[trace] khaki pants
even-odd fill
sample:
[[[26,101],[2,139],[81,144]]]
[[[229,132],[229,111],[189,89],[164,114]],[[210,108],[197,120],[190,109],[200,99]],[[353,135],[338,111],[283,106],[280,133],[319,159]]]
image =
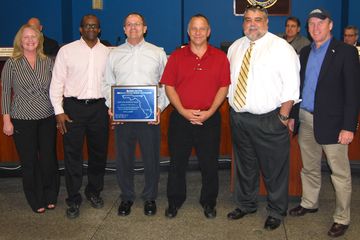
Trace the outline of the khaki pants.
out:
[[[347,225],[350,223],[350,219],[351,185],[351,174],[348,156],[348,145],[336,144],[321,145],[317,143],[314,137],[313,126],[313,115],[310,113],[300,109],[299,119],[300,117],[299,142],[303,165],[301,173],[302,185],[303,191],[301,203],[302,208],[314,209],[318,208],[319,202],[319,196],[321,185],[321,163],[322,151],[325,152],[327,160],[332,172],[331,177],[332,182],[335,189],[336,201],[336,205],[335,212],[333,216],[334,222]]]

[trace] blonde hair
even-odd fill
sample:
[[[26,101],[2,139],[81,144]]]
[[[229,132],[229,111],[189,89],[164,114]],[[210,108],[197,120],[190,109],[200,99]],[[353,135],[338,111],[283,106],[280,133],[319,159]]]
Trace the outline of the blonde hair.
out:
[[[16,59],[16,60],[21,58],[24,54],[23,48],[21,44],[21,42],[24,30],[28,28],[28,29],[32,29],[36,34],[38,42],[39,42],[36,50],[36,54],[42,59],[44,59],[47,57],[46,56],[43,51],[43,45],[44,39],[43,35],[37,28],[33,26],[28,24],[23,24],[15,36],[13,44],[13,49],[12,58]]]

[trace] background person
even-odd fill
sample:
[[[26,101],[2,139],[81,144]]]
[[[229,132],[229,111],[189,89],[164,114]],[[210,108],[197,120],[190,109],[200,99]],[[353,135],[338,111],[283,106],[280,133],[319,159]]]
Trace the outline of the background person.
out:
[[[295,49],[295,51],[299,54],[302,48],[310,44],[310,41],[305,37],[300,35],[301,25],[300,21],[297,17],[291,16],[286,19],[285,28],[285,33],[279,35],[283,38]]]
[[[43,50],[46,55],[51,56],[56,56],[56,55],[60,48],[57,41],[48,37],[44,34],[43,35],[44,39],[43,44]],[[32,25],[37,28],[41,33],[43,29],[43,27],[39,19],[34,17],[28,20],[28,24],[31,25]]]
[[[359,31],[357,27],[352,25],[350,25],[344,28],[344,42],[350,45],[356,46],[360,46],[360,43],[358,41],[358,35]]]

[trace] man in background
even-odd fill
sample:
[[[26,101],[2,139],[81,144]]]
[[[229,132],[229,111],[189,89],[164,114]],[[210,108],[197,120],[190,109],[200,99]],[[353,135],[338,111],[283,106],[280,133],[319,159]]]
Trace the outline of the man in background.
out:
[[[296,17],[292,16],[287,18],[285,26],[285,33],[279,35],[283,38],[291,45],[292,45],[296,52],[299,54],[302,48],[310,44],[310,41],[305,37],[300,35],[301,25],[300,20]]]
[[[44,40],[43,45],[43,49],[45,54],[49,56],[56,56],[56,55],[58,52],[60,47],[59,46],[57,41],[52,39],[48,37],[43,33]],[[28,24],[31,25],[35,26],[41,33],[43,29],[43,27],[39,19],[34,17],[33,17],[28,20]]]
[[[344,28],[344,42],[350,45],[355,46],[360,46],[360,43],[358,41],[358,33],[359,31],[357,27],[352,25],[350,25]]]

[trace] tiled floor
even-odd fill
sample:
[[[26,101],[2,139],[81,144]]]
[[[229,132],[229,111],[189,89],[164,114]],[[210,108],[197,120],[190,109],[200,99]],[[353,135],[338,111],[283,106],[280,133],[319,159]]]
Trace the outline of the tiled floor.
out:
[[[205,218],[198,202],[200,187],[200,172],[191,170],[188,174],[188,198],[175,219],[168,219],[163,215],[167,205],[166,198],[166,184],[167,174],[163,172],[160,179],[157,215],[152,217],[144,216],[143,211],[143,202],[138,198],[134,204],[130,215],[126,217],[117,217],[117,209],[119,202],[119,193],[115,174],[107,174],[105,180],[105,188],[102,194],[106,205],[101,209],[92,209],[87,201],[82,204],[80,217],[74,220],[67,219],[65,215],[65,198],[66,194],[63,176],[57,208],[53,211],[48,211],[42,215],[33,213],[26,203],[22,190],[20,178],[0,178],[0,240],[53,239],[77,239],[81,240],[120,239],[169,239],[173,240],[192,239],[216,240],[221,239],[244,239],[248,240],[263,239],[287,239],[291,240],[300,239],[329,239],[326,234],[332,223],[332,214],[334,207],[334,195],[332,186],[330,182],[329,173],[323,173],[323,186],[320,198],[320,208],[317,214],[309,214],[300,218],[286,217],[281,227],[271,232],[262,229],[266,217],[265,200],[260,201],[258,212],[236,221],[229,221],[226,217],[227,213],[235,207],[229,188],[229,170],[220,170],[220,190],[217,208],[218,216],[214,219],[209,220]],[[338,239],[360,239],[360,173],[353,173],[352,223],[345,236]],[[139,173],[136,177],[137,194],[141,192],[143,179],[143,175]],[[296,206],[298,202],[294,200],[289,204],[289,208]]]

